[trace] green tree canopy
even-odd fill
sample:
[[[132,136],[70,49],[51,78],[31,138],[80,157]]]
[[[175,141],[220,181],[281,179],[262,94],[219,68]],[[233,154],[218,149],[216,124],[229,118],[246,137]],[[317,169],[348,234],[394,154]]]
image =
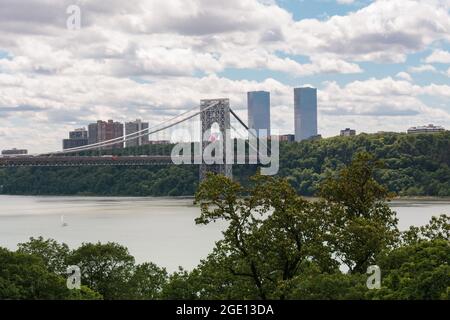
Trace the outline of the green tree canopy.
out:
[[[41,257],[26,253],[18,252],[12,252],[6,249],[0,248],[0,299],[31,300],[56,299],[60,300],[71,299],[99,299],[102,297],[97,293],[84,286],[79,290],[69,290],[66,285],[66,279],[49,270]]]
[[[54,272],[60,275],[65,275],[67,267],[67,260],[69,256],[70,252],[69,247],[65,244],[60,244],[56,241],[52,239],[46,239],[45,241],[43,237],[34,238],[32,236],[29,241],[25,243],[18,244],[18,252],[23,253],[31,254],[40,257],[44,262],[46,266],[49,271]]]
[[[450,246],[448,241],[442,240],[433,240],[431,241],[424,241],[411,245],[400,247],[395,249],[384,256],[379,258],[377,262],[381,269],[383,274],[381,290],[371,292],[373,298],[382,299],[425,300],[450,299]]]
[[[130,289],[128,285],[130,279],[131,279],[134,266],[134,258],[129,253],[127,248],[117,244],[110,242],[106,244],[96,243],[97,244],[85,243],[73,252],[68,259],[69,264],[80,267],[82,274],[82,283],[100,293],[106,300],[115,299],[126,299],[130,293]]]
[[[396,213],[390,209],[387,203],[389,196],[388,191],[374,179],[375,169],[380,166],[379,162],[374,160],[372,155],[365,153],[358,153],[349,165],[342,168],[335,177],[329,177],[322,183],[320,195],[332,206],[340,208],[334,210],[332,227],[329,242],[335,255],[348,267],[351,272],[365,273],[368,266],[374,263],[377,255],[383,250],[394,244],[398,237]]]

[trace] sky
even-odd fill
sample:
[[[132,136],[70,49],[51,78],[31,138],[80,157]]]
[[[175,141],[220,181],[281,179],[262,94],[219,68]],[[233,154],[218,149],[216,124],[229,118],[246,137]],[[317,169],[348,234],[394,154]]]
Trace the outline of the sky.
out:
[[[318,88],[318,131],[325,137],[338,135],[341,129],[350,127],[360,132],[396,131],[404,133],[409,127],[432,123],[450,129],[450,0],[161,0],[0,0],[0,149],[27,148],[31,153],[61,150],[61,140],[67,136],[69,131],[100,119],[113,119],[122,122],[140,118],[154,125],[199,105],[201,98],[229,98],[232,108],[246,121],[246,91],[266,90],[271,92],[271,125],[281,133],[294,133],[293,87],[309,86]],[[80,9],[80,28],[72,10],[74,4]]]

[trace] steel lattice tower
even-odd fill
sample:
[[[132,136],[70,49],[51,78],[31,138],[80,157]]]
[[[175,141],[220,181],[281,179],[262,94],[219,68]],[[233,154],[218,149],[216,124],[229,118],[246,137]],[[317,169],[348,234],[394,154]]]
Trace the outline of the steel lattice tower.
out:
[[[200,101],[200,110],[203,111],[200,116],[201,118],[201,128],[202,150],[202,155],[209,141],[204,141],[204,133],[211,129],[211,128],[214,123],[218,123],[220,130],[222,139],[221,140],[224,158],[224,164],[211,164],[213,165],[206,164],[203,159],[200,167],[200,182],[206,177],[207,172],[213,172],[217,174],[221,174],[232,179],[232,164],[226,164],[225,157],[226,159],[226,144],[225,139],[226,135],[226,131],[230,129],[230,104],[229,99],[206,99]],[[215,103],[218,104],[213,107],[207,108]]]

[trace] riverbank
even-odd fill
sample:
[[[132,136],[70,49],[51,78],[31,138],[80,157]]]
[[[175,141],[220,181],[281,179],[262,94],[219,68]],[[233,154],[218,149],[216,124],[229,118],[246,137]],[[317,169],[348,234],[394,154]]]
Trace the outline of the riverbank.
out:
[[[151,198],[160,199],[178,199],[182,200],[185,199],[194,200],[194,195],[190,196],[145,196],[145,197],[137,195],[111,195],[89,194],[91,193],[85,194],[84,193],[71,195],[63,194],[47,194],[43,195],[39,194],[1,194],[0,192],[0,196],[21,197],[59,197],[63,198],[70,197],[77,198],[81,197],[92,198],[108,198],[133,199],[142,198],[153,199]],[[439,201],[450,202],[450,197],[424,196],[394,196],[391,201]],[[303,198],[313,200],[318,198],[316,197],[306,196],[302,196]]]
[[[450,203],[450,197],[443,197],[425,196],[398,196],[400,197],[395,197],[391,200],[396,201],[431,201],[429,202],[438,201],[449,201]]]

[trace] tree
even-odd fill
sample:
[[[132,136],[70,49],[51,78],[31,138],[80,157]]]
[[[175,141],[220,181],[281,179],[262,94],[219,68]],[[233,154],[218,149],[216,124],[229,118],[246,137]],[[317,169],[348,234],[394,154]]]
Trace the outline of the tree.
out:
[[[161,299],[176,300],[195,300],[200,299],[200,292],[208,294],[207,290],[202,290],[202,285],[199,280],[203,278],[198,268],[190,272],[180,267],[178,271],[170,275],[167,282],[163,287],[161,294]]]
[[[288,299],[309,300],[360,300],[365,299],[369,291],[366,285],[367,276],[360,274],[343,274],[338,272],[333,274],[321,273],[316,273],[299,276],[294,279],[291,284],[291,289],[288,294]]]
[[[18,253],[24,253],[31,254],[39,257],[43,260],[48,270],[52,272],[56,273],[60,275],[65,275],[67,267],[67,260],[69,256],[70,252],[69,247],[65,244],[60,244],[53,239],[49,239],[45,240],[41,237],[35,238],[31,237],[29,241],[25,243],[18,244]]]
[[[376,169],[381,167],[382,163],[374,159],[373,155],[365,152],[356,154],[350,165],[344,167],[334,175],[329,176],[322,184],[320,190],[319,195],[330,202],[345,206],[347,218],[358,217],[370,217],[373,213],[374,204],[385,202],[390,196],[388,190],[374,179],[374,174]]]
[[[397,248],[387,254],[380,257],[377,262],[381,269],[383,274],[381,290],[371,291],[372,298],[381,299],[423,300],[450,299],[450,246],[448,241],[442,240],[434,240],[430,241],[423,241],[410,245]]]
[[[337,256],[349,269],[353,273],[365,273],[368,266],[374,263],[376,257],[381,251],[394,244],[398,236],[397,221],[395,212],[391,210],[387,204],[389,197],[387,190],[374,179],[374,171],[380,164],[370,154],[362,153],[356,155],[353,161],[338,172],[337,176],[328,178],[322,183],[320,195],[329,203],[330,207],[339,208],[334,210],[332,227],[330,233],[329,242]]]
[[[134,259],[129,253],[127,248],[115,243],[108,242],[107,244],[96,243],[98,244],[85,243],[71,254],[68,260],[70,265],[76,265],[80,267],[82,275],[82,283],[98,292],[107,300],[116,299],[127,299],[130,295],[130,288],[128,284],[132,276],[134,265]]]
[[[450,216],[446,215],[442,215],[438,217],[433,216],[428,224],[424,226],[418,227],[412,226],[406,231],[401,234],[403,243],[408,245],[415,244],[422,241],[443,240],[450,241]]]
[[[74,289],[70,290],[70,294],[67,300],[102,300],[103,296],[99,293],[93,290],[86,286],[82,285],[81,285],[80,289]]]
[[[223,219],[229,222],[229,226],[223,233],[224,239],[218,242],[214,254],[214,258],[226,262],[226,271],[233,276],[246,278],[253,283],[258,299],[274,298],[274,292],[282,300],[285,296],[283,286],[300,272],[304,263],[312,260],[325,270],[329,270],[338,267],[331,257],[331,253],[324,244],[327,227],[327,220],[328,208],[324,202],[309,202],[299,197],[286,180],[279,179],[257,175],[253,180],[253,186],[245,188],[223,176],[217,175],[208,175],[207,179],[201,184],[196,194],[196,201],[201,207],[201,215],[195,222],[202,224],[207,224],[218,219]]]
[[[69,290],[66,286],[66,279],[48,270],[44,262],[41,257],[26,253],[20,252],[11,252],[6,249],[0,248],[0,299],[24,299],[29,300],[52,299],[64,300],[65,299],[99,299],[102,297],[97,293],[84,286],[79,290]]]
[[[167,271],[163,268],[159,268],[159,267],[152,263],[143,263],[135,267],[133,274],[130,279],[128,285],[132,290],[129,299],[144,300],[153,300],[159,298],[162,290],[167,281],[168,277]]]

